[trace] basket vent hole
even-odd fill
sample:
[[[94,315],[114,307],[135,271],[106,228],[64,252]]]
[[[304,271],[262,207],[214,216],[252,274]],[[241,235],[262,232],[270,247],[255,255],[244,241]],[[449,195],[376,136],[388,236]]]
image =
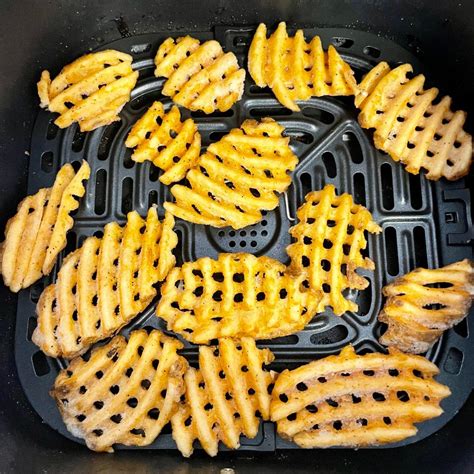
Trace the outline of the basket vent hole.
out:
[[[209,134],[209,140],[210,142],[214,142],[218,141],[222,138],[229,133],[227,130],[225,131],[214,131]]]
[[[66,236],[67,243],[64,252],[65,256],[66,255],[76,249],[77,236],[75,232],[73,231],[69,231]]]
[[[302,188],[303,193],[303,197],[307,195],[312,189],[312,178],[310,174],[308,173],[302,173],[300,176],[300,180]]]
[[[418,210],[422,208],[423,203],[421,185],[421,177],[422,176],[418,175],[408,174],[409,180],[410,197],[411,205],[413,209]]]
[[[226,117],[230,117],[234,116],[235,112],[232,108],[224,112],[219,111],[215,111],[211,114],[207,114],[201,111],[193,111],[190,113],[191,117],[196,118],[211,118]]]
[[[27,332],[27,340],[31,342],[32,338],[33,333],[37,326],[37,318],[35,317],[30,317],[28,321]]]
[[[43,152],[41,156],[41,170],[47,173],[51,172],[53,168],[54,156],[52,152],[50,151],[46,151],[48,152]]]
[[[53,119],[49,121],[46,134],[46,138],[47,140],[51,140],[55,138],[56,137],[59,130],[59,127],[55,124]]]
[[[152,164],[149,169],[149,178],[151,182],[156,182],[158,179],[160,175],[160,169],[154,166]]]
[[[132,178],[128,177],[122,181],[122,196],[121,209],[123,214],[127,214],[129,212],[133,209],[133,182]]]
[[[272,92],[270,88],[269,87],[261,88],[258,86],[254,84],[251,84],[249,88],[249,93],[252,94],[258,95],[263,94],[271,94]]]
[[[290,138],[291,140],[299,142],[305,144],[311,144],[314,140],[314,138],[312,134],[306,132],[296,131],[286,131],[283,135]]]
[[[376,58],[380,57],[381,53],[381,51],[377,48],[370,46],[366,46],[363,50],[364,54],[365,54],[371,57]]]
[[[305,116],[313,118],[322,123],[327,125],[332,124],[335,120],[335,116],[331,113],[324,110],[313,107],[305,107],[302,111]]]
[[[161,94],[161,90],[154,90],[156,91],[149,92],[136,98],[130,102],[130,106],[132,110],[139,110],[143,108],[148,108],[154,102],[158,100],[163,100],[163,95]]]
[[[72,150],[77,153],[78,152],[82,151],[84,145],[86,134],[85,132],[81,132],[79,127],[77,127],[75,132],[71,146]]]
[[[364,206],[366,206],[366,199],[365,180],[364,175],[361,173],[355,173],[353,177],[354,193],[354,197],[356,202]]]
[[[359,309],[357,313],[360,316],[366,316],[369,312],[371,306],[372,296],[372,283],[369,279],[369,284],[366,289],[359,292],[359,297],[357,301]]]
[[[132,151],[129,149],[127,149],[124,155],[123,164],[126,169],[130,169],[134,167],[135,163],[136,162],[131,159]]]
[[[327,151],[322,154],[322,158],[324,165],[326,169],[327,176],[330,178],[335,178],[337,175],[337,169],[333,154]]]
[[[33,355],[32,360],[33,366],[36,376],[41,377],[47,375],[50,371],[50,367],[47,360],[46,356],[40,350]]]
[[[466,318],[461,321],[461,322],[454,326],[454,331],[460,336],[464,338],[467,338],[469,334],[468,324],[467,322],[467,318]]]
[[[382,198],[383,206],[386,210],[392,210],[394,207],[393,181],[392,172],[392,168],[390,164],[384,163],[381,167],[382,194]]]
[[[319,333],[313,334],[310,339],[311,343],[315,345],[327,345],[332,344],[343,341],[347,338],[348,334],[348,329],[343,325],[337,325],[326,331]]]
[[[39,300],[41,294],[44,288],[44,284],[41,280],[30,287],[30,300],[34,303],[36,304]]]
[[[103,169],[99,169],[96,174],[95,189],[95,195],[94,212],[98,215],[102,215],[105,211],[106,204],[107,184],[107,172]]]
[[[342,138],[349,152],[349,154],[353,163],[358,164],[362,163],[364,158],[361,146],[355,134],[351,132],[346,132],[348,133],[344,133]]]
[[[385,238],[386,261],[387,265],[387,271],[389,275],[394,276],[398,275],[399,271],[398,253],[397,238],[397,233],[395,228],[391,227],[387,227],[384,232]]]
[[[148,199],[148,207],[152,207],[152,206],[157,204],[158,202],[158,194],[156,190],[153,190],[149,192]]]
[[[331,39],[331,43],[337,48],[346,48],[346,49],[350,48],[354,45],[354,41],[351,39],[343,37],[334,37],[332,38]]]
[[[416,267],[422,267],[426,268],[428,260],[427,257],[427,247],[428,245],[426,241],[425,231],[423,227],[419,226],[416,226],[413,231],[413,236],[415,252],[415,257]]]
[[[445,361],[444,366],[445,371],[451,374],[455,375],[459,374],[462,366],[463,360],[463,353],[458,349],[454,347],[451,347],[448,353]]]
[[[114,122],[106,127],[103,133],[98,147],[97,156],[99,160],[103,161],[108,159],[111,146],[114,138],[121,126],[121,122],[119,120],[118,122]]]
[[[298,344],[300,338],[296,335],[294,334],[292,335],[278,337],[268,340],[259,340],[259,345],[265,346],[270,345],[294,345]]]
[[[249,114],[250,112],[250,116],[258,118],[266,117],[271,116],[288,116],[292,114],[293,113],[289,110],[285,108],[281,107],[276,107],[274,108],[254,108],[250,109]]]

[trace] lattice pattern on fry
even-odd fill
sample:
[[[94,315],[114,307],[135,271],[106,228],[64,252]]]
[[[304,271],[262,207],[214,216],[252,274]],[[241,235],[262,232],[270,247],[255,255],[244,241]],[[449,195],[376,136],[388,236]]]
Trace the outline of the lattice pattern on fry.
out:
[[[49,71],[43,71],[38,86],[41,107],[60,114],[54,123],[61,128],[65,128],[77,121],[81,131],[86,132],[111,123],[120,119],[118,115],[125,104],[129,101],[131,92],[135,85],[138,77],[138,72],[132,70],[132,56],[112,49],[84,55],[62,69],[58,76],[51,80]]]
[[[320,292],[312,291],[302,287],[303,276],[296,277],[285,274],[286,267],[279,262],[267,257],[256,257],[250,254],[220,254],[217,260],[206,257],[185,264],[179,268],[174,268],[169,274],[161,290],[161,299],[157,307],[157,315],[166,321],[169,329],[180,334],[186,339],[194,343],[203,344],[220,337],[238,337],[249,336],[259,339],[266,339],[290,334],[302,330],[314,315],[321,297]]]
[[[50,393],[55,399],[68,430],[75,436],[84,439],[91,450],[113,452],[113,444],[121,444],[131,446],[146,446],[153,442],[177,410],[179,401],[184,392],[183,375],[187,367],[185,359],[177,354],[177,350],[182,348],[182,343],[155,330],[149,334],[143,329],[131,333],[128,343],[123,336],[115,336],[108,344],[94,349],[87,361],[79,357],[73,360],[68,367],[60,372]]]
[[[404,352],[417,353],[424,353],[437,341],[444,331],[450,328],[464,319],[468,313],[474,298],[474,270],[473,263],[466,259],[438,269],[429,269],[419,268],[397,279],[383,288],[383,293],[387,298],[385,305],[379,316],[379,320],[389,325],[387,331],[381,336],[380,341],[384,345],[396,347]]]
[[[382,230],[372,219],[371,213],[363,206],[355,204],[351,195],[345,193],[337,197],[334,185],[326,185],[323,190],[309,193],[304,202],[297,212],[298,223],[289,230],[296,242],[287,247],[287,252],[291,259],[290,271],[296,274],[304,273],[311,288],[324,291],[317,312],[323,312],[326,306],[331,306],[336,315],[340,315],[347,311],[357,311],[357,304],[345,298],[343,292],[348,289],[364,290],[367,286],[369,281],[356,273],[357,268],[373,270],[375,265],[370,259],[361,255],[367,244],[364,232],[378,233]]]
[[[34,195],[28,196],[18,205],[17,212],[7,223],[5,234],[5,240],[2,244],[3,251],[0,262],[0,266],[4,282],[12,291],[16,292],[31,285],[44,275],[49,275],[56,261],[57,256],[66,245],[66,234],[72,227],[74,223],[70,213],[78,208],[80,199],[85,193],[84,181],[90,177],[90,168],[87,162],[83,161],[82,165],[76,174],[71,164],[64,165],[59,171],[51,188],[42,188]]]
[[[334,446],[357,447],[378,445],[397,442],[416,434],[417,430],[414,424],[439,416],[443,411],[439,405],[442,399],[450,395],[450,389],[432,379],[439,371],[435,365],[421,356],[407,355],[393,348],[388,355],[376,353],[358,356],[351,346],[346,346],[338,356],[331,356],[310,363],[291,371],[285,370],[278,377],[272,394],[271,409],[271,419],[277,422],[277,433],[304,448],[322,448]]]
[[[175,39],[169,38],[164,41],[159,48],[155,60],[155,77],[163,76],[167,78],[162,91],[164,95],[172,98],[174,102],[191,110],[200,110],[207,114],[211,113],[217,110],[224,112],[231,108],[242,96],[245,78],[245,70],[239,67],[236,56],[232,52],[224,53],[220,44],[214,40],[207,41],[202,44],[197,39],[187,36]]]
[[[260,122],[249,120],[244,121],[240,128],[234,129],[217,142],[211,144],[205,153],[199,159],[196,167],[187,173],[188,186],[175,185],[170,189],[175,199],[175,203],[165,202],[164,207],[176,216],[191,222],[219,227],[230,226],[237,229],[259,222],[262,218],[261,211],[274,209],[278,205],[279,199],[278,195],[286,190],[292,181],[288,173],[294,170],[298,160],[289,147],[289,138],[281,136],[284,128],[271,118],[265,118]]]
[[[270,398],[273,376],[265,367],[275,358],[269,349],[258,349],[253,338],[234,339],[220,339],[218,347],[200,346],[199,351],[199,370],[190,367],[185,375],[186,392],[184,401],[171,421],[173,437],[178,448],[185,457],[189,457],[193,451],[193,441],[198,440],[205,451],[211,456],[217,455],[219,440],[230,449],[237,449],[240,444],[239,439],[242,434],[248,438],[253,438],[257,435],[260,419],[269,420]]]
[[[70,358],[82,353],[93,343],[112,335],[146,308],[156,294],[155,284],[163,280],[175,263],[175,258],[172,252],[177,244],[177,236],[173,230],[174,222],[172,215],[166,213],[164,221],[160,223],[155,206],[149,210],[146,220],[142,219],[135,211],[128,214],[126,226],[122,227],[115,222],[106,224],[102,238],[92,237],[87,238],[81,247],[66,257],[58,274],[57,281],[44,290],[37,305],[38,323],[33,335],[33,341],[47,354],[54,357],[62,356]]]
[[[285,22],[281,22],[273,34],[267,40],[267,29],[264,24],[260,24],[252,41],[249,52],[248,67],[251,76],[259,87],[270,87],[281,104],[294,111],[301,110],[295,101],[308,99],[314,96],[343,96],[354,95],[357,90],[357,85],[351,68],[340,56],[334,46],[330,45],[327,52],[323,50],[321,41],[318,36],[313,37],[308,45],[305,40],[303,30],[297,30],[294,37],[289,37],[286,28]]]
[[[195,165],[200,155],[201,139],[195,122],[190,118],[183,122],[181,120],[179,109],[174,105],[169,112],[165,113],[163,104],[155,101],[148,110],[136,123],[131,130],[126,140],[125,145],[130,148],[135,148],[131,158],[137,162],[152,161],[154,165],[165,171],[160,178],[161,182],[168,185],[183,179],[189,169]]]
[[[423,90],[425,78],[422,74],[410,79],[409,75],[412,71],[411,65],[405,64],[391,70],[387,63],[381,62],[369,72],[360,84],[360,91],[355,100],[356,106],[360,108],[359,121],[363,128],[375,128],[374,141],[376,147],[386,152],[396,161],[402,161],[409,173],[418,174],[422,168],[427,171],[427,178],[437,180],[443,177],[455,181],[468,173],[472,159],[472,136],[462,129],[466,118],[466,113],[462,111],[451,112],[451,97],[445,96],[437,104],[433,104],[439,92],[436,88]]]

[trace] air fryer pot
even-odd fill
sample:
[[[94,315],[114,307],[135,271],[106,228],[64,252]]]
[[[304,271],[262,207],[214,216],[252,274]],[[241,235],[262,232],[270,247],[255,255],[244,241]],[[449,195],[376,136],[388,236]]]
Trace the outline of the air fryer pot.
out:
[[[402,51],[401,61],[412,57],[417,72],[424,72],[429,86],[437,85],[443,93],[453,96],[455,108],[469,111],[467,128],[472,134],[474,90],[471,85],[474,72],[472,49],[474,45],[474,3],[447,0],[440,2],[417,0],[311,1],[302,0],[202,1],[74,1],[4,0],[2,4],[1,29],[0,148],[1,230],[18,204],[34,181],[37,164],[29,162],[39,155],[32,147],[32,135],[39,108],[35,85],[44,67],[54,72],[78,56],[117,40],[132,42],[136,35],[162,34],[176,36],[188,33],[218,35],[224,38],[242,30],[244,38],[261,21],[272,27],[284,19],[289,27],[330,28],[331,36],[358,37],[358,31],[374,34],[373,41],[363,53],[371,64],[381,59],[376,37],[394,43],[394,52]],[[219,472],[225,468],[233,468],[237,472],[376,472],[472,472],[474,468],[474,446],[472,432],[474,401],[472,393],[463,405],[474,379],[473,350],[457,353],[458,376],[449,380],[463,388],[453,394],[452,419],[435,433],[413,444],[395,448],[307,450],[289,449],[222,452],[213,460],[199,450],[187,461],[174,449],[119,450],[113,455],[95,453],[48,427],[28,401],[18,376],[15,348],[22,355],[15,333],[16,321],[30,318],[30,307],[17,303],[17,297],[1,284],[0,289],[1,312],[0,387],[0,472]],[[472,173],[469,177],[432,194],[441,197],[431,202],[434,222],[439,232],[436,252],[448,261],[472,256],[471,240],[473,236],[471,202],[473,195]],[[48,398],[41,385],[28,382],[28,397]],[[463,337],[468,341],[470,327],[466,324]],[[455,204],[445,208],[449,196]],[[337,30],[354,33],[337,35]],[[21,381],[25,387],[25,373]]]

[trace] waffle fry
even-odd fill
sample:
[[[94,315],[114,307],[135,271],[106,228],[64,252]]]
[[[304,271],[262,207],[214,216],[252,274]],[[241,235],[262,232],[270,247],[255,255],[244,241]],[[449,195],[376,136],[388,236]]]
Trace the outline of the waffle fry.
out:
[[[273,34],[267,40],[267,29],[265,24],[260,24],[253,39],[249,50],[248,69],[257,86],[262,87],[270,87],[280,103],[291,110],[296,111],[301,110],[295,101],[306,100],[311,97],[356,95],[357,86],[352,69],[340,56],[334,46],[330,45],[326,53],[323,49],[319,36],[314,36],[308,45],[305,40],[303,30],[297,30],[295,37],[289,37],[286,28],[285,22],[281,22]]]
[[[437,104],[433,104],[439,92],[436,88],[423,90],[425,78],[422,74],[410,79],[407,75],[413,71],[411,65],[405,64],[391,70],[387,63],[381,62],[369,72],[360,85],[360,90],[355,100],[356,106],[360,109],[359,122],[363,128],[374,128],[374,142],[376,147],[388,153],[393,160],[402,162],[409,173],[418,174],[422,168],[427,171],[426,178],[438,181],[442,176],[449,180],[456,180],[468,174],[472,159],[472,136],[462,129],[466,118],[466,113],[462,111],[451,112],[451,97],[445,96]]]
[[[156,314],[167,322],[168,329],[178,333],[191,342],[204,345],[214,338],[251,336],[257,339],[273,338],[301,331],[314,315],[321,297],[320,293],[302,288],[303,276],[299,277],[288,276],[285,272],[286,267],[277,261],[267,257],[256,257],[250,254],[236,254],[220,254],[216,261],[206,257],[185,264],[179,268],[174,268],[169,274],[161,290],[161,299],[157,307]]]
[[[121,119],[118,115],[124,106],[130,99],[130,94],[135,85],[138,78],[138,72],[132,70],[132,59],[130,55],[113,50],[106,50],[100,52],[84,55],[62,69],[59,75],[51,80],[49,71],[43,71],[38,85],[38,93],[41,107],[60,114],[54,123],[61,128],[65,128],[77,121],[82,132],[90,131]]]
[[[242,338],[241,340],[221,339],[218,347],[199,346],[199,370],[190,367],[185,375],[186,396],[176,414],[171,419],[173,436],[178,448],[185,457],[189,457],[193,452],[193,441],[198,440],[205,451],[211,456],[217,455],[219,440],[230,449],[236,449],[240,446],[239,439],[242,434],[251,439],[257,435],[260,419],[269,420],[269,415],[272,374],[264,368],[275,358],[269,349],[258,349],[253,338]]]
[[[85,193],[84,181],[90,177],[90,168],[87,162],[83,161],[82,165],[76,174],[71,164],[64,165],[59,171],[51,188],[42,188],[34,195],[26,197],[18,206],[16,215],[8,221],[6,228],[0,267],[4,282],[12,291],[16,292],[31,285],[44,275],[48,275],[51,271],[58,255],[66,245],[66,234],[72,227],[74,223],[70,213],[78,208],[80,199]]]
[[[55,399],[67,428],[74,436],[84,439],[91,450],[113,452],[113,444],[120,444],[130,446],[146,446],[154,441],[177,410],[179,400],[184,392],[183,375],[187,366],[185,359],[177,354],[177,350],[182,348],[182,343],[155,330],[149,334],[143,329],[131,333],[128,343],[123,336],[115,336],[107,345],[95,348],[87,362],[80,357],[73,360],[68,367],[60,372],[51,391],[51,396]]]
[[[152,161],[154,165],[165,171],[160,178],[161,182],[168,185],[183,179],[188,171],[195,165],[200,155],[201,143],[201,138],[194,121],[190,118],[183,123],[181,122],[179,109],[174,105],[169,112],[165,113],[163,106],[160,102],[155,102],[137,122],[131,130],[125,142],[126,147],[135,148],[131,158],[137,162]]]
[[[274,209],[279,203],[278,194],[284,192],[291,183],[291,178],[287,173],[294,170],[298,160],[289,147],[289,139],[282,136],[284,128],[271,118],[264,118],[261,122],[246,120],[239,129],[234,129],[219,141],[211,144],[205,153],[199,159],[196,167],[188,172],[186,176],[190,186],[175,185],[170,189],[175,199],[175,203],[165,202],[164,207],[174,215],[190,222],[218,227],[231,226],[236,230],[258,222],[262,219],[261,211]]]
[[[146,220],[142,219],[135,211],[128,214],[126,226],[121,227],[115,222],[106,224],[102,238],[92,237],[87,238],[81,247],[66,257],[58,274],[57,281],[45,289],[40,298],[37,306],[38,324],[32,339],[48,356],[72,358],[86,351],[90,345],[113,334],[129,322],[147,307],[156,294],[155,284],[163,280],[176,262],[172,252],[177,243],[177,236],[173,230],[174,220],[170,214],[166,214],[164,221],[160,223],[155,207],[149,209]]]
[[[440,372],[435,365],[423,357],[404,354],[393,348],[388,355],[376,353],[358,356],[351,346],[346,346],[338,356],[331,356],[310,363],[291,371],[285,370],[278,376],[272,393],[271,410],[271,419],[277,423],[277,429],[280,436],[292,440],[302,448],[324,448],[334,446],[354,447],[371,446],[397,442],[416,434],[417,430],[414,424],[439,416],[443,411],[439,405],[442,399],[450,395],[449,388],[437,382],[432,377]]]
[[[194,111],[199,110],[209,114],[217,110],[223,112],[228,110],[242,97],[245,78],[245,70],[239,67],[236,56],[232,53],[224,53],[220,44],[215,40],[206,41],[201,45],[199,40],[187,36],[176,39],[169,38],[164,41],[159,48],[155,60],[155,76],[162,76],[167,78],[162,91],[164,95],[172,98],[175,103]]]
[[[340,315],[347,311],[358,311],[357,304],[345,298],[343,292],[347,289],[364,290],[368,285],[368,281],[356,273],[357,268],[374,270],[374,263],[368,258],[363,256],[361,252],[368,245],[363,232],[378,233],[382,230],[372,219],[370,212],[362,206],[354,203],[351,195],[345,194],[337,196],[333,185],[326,185],[323,190],[309,193],[306,197],[305,202],[297,211],[298,223],[289,230],[296,242],[287,247],[287,252],[291,259],[290,272],[306,275],[310,287],[324,292],[316,312],[323,312],[326,306],[331,306],[336,315]]]
[[[419,268],[397,279],[390,284],[383,288],[383,293],[387,298],[385,305],[379,315],[379,320],[389,325],[387,331],[381,336],[380,341],[383,345],[396,347],[404,352],[417,353],[424,353],[441,337],[442,333],[464,319],[468,313],[474,298],[474,270],[473,263],[467,259],[438,269],[429,269]]]

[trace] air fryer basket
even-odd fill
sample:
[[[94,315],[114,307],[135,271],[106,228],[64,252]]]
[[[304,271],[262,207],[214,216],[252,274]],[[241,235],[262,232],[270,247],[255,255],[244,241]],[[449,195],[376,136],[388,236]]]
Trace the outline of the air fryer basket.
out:
[[[286,260],[285,248],[289,242],[288,229],[306,192],[329,183],[335,184],[339,192],[351,192],[358,202],[367,206],[384,229],[383,235],[369,239],[368,255],[377,262],[375,274],[367,273],[371,283],[367,290],[350,296],[357,299],[361,311],[338,318],[328,312],[318,316],[298,335],[260,343],[271,348],[277,357],[275,368],[291,367],[339,350],[349,342],[360,351],[379,350],[376,316],[382,304],[380,289],[385,283],[417,266],[439,266],[473,255],[469,245],[473,230],[468,181],[431,183],[424,178],[409,175],[398,165],[374,149],[369,134],[357,125],[356,113],[350,99],[310,99],[297,114],[283,108],[269,91],[256,88],[248,77],[243,99],[227,113],[210,116],[184,112],[196,119],[205,146],[245,120],[270,115],[282,123],[300,160],[292,185],[276,211],[269,212],[261,223],[240,231],[207,228],[177,221],[179,237],[178,262],[223,252],[247,251]],[[228,19],[227,23],[193,35],[203,39],[214,37],[229,51],[234,51],[242,65],[254,30],[253,26],[260,20],[272,23],[285,18],[292,27],[289,3],[281,2],[281,17],[249,11],[242,17],[228,17],[236,14],[236,6],[227,14],[225,4],[208,12],[191,9],[174,12],[177,23],[163,24],[163,18],[153,25],[148,17],[136,20],[133,27],[122,9],[111,16],[98,16],[91,28],[101,32],[92,38],[85,18],[91,11],[76,10],[82,22],[76,25],[68,12],[65,29],[75,26],[75,51],[69,51],[69,39],[47,45],[50,52],[60,51],[61,58],[53,61],[36,50],[37,58],[30,50],[24,60],[43,60],[35,72],[26,74],[30,102],[15,113],[27,121],[23,127],[10,127],[3,116],[12,98],[2,97],[2,138],[10,136],[19,141],[25,140],[23,168],[28,164],[28,193],[51,184],[54,174],[63,163],[87,159],[93,168],[87,194],[75,218],[76,223],[68,241],[68,250],[80,244],[85,237],[98,231],[110,220],[124,221],[126,212],[134,208],[143,215],[151,203],[161,204],[170,196],[169,189],[159,182],[156,167],[133,163],[122,143],[131,125],[155,99],[170,102],[159,94],[163,80],[154,78],[152,59],[158,45],[166,36],[207,29]],[[120,122],[88,134],[81,134],[76,127],[61,131],[52,124],[52,114],[37,111],[33,86],[41,66],[54,70],[86,50],[109,47],[132,53],[141,77]],[[45,281],[19,294],[16,316],[15,353],[19,379],[30,403],[44,421],[71,440],[47,391],[64,362],[46,358],[30,340],[35,321],[34,308]],[[332,41],[359,76],[382,58],[392,63],[411,62],[417,72],[428,72],[428,85],[449,84],[450,80],[432,64],[425,67],[424,43],[415,35],[404,34],[402,44],[412,43],[409,52],[394,41],[375,34],[342,27],[304,28],[308,36],[318,33],[326,46]],[[418,435],[398,445],[410,444],[440,430],[459,410],[471,392],[474,358],[468,323],[464,322],[444,336],[428,355],[441,369],[440,381],[449,385],[454,394],[443,402],[444,415],[420,426]],[[37,459],[44,459],[44,453],[66,448],[70,456],[85,459],[82,447],[37,424],[37,416],[24,401],[14,374],[10,375],[12,363],[12,344],[1,352],[10,363],[3,369],[12,382],[3,389],[6,401],[20,403],[27,416],[20,416],[12,426],[8,415],[1,423],[16,429],[12,446],[20,450],[39,443],[35,450]],[[336,467],[343,457],[351,464],[362,458],[388,458],[397,453],[435,452],[436,438],[447,438],[449,428],[457,439],[467,427],[458,418],[430,438],[403,449],[351,451],[347,450],[315,451],[312,456],[327,459],[327,468]],[[264,423],[256,440],[242,440],[242,450],[257,461],[267,452],[278,450],[281,471],[296,462],[312,459],[308,452],[287,449],[296,447],[276,437],[273,424]],[[13,189],[11,178],[22,171],[16,162],[10,159],[0,182],[13,201],[2,203],[5,217],[10,215],[25,189]],[[125,335],[135,327],[152,326],[166,329],[151,308],[124,330]],[[4,311],[9,335],[13,333],[16,300],[2,288],[6,303]],[[215,466],[242,466],[242,452],[221,454]],[[180,462],[180,455],[176,451],[164,460],[174,466],[202,466],[202,461]],[[150,449],[175,449],[170,434],[164,433]],[[454,87],[445,91],[459,97],[458,105],[467,109],[469,98]],[[320,3],[314,22],[303,14],[296,25],[321,24]],[[116,456],[127,456],[129,468],[134,468],[138,453],[128,450]],[[196,347],[186,343],[185,355],[195,361]],[[469,465],[470,451],[466,449],[456,460]],[[35,462],[34,458],[15,460],[17,468]],[[139,450],[143,467],[152,451]],[[394,24],[403,23],[405,12],[392,17]],[[17,97],[27,88],[19,87],[15,94],[18,104],[26,99]],[[191,13],[199,18],[200,24],[187,23]],[[115,461],[101,461],[100,466],[112,469]],[[64,458],[49,466],[65,469]],[[21,77],[22,63],[17,59],[13,63]],[[339,8],[357,8],[348,1]],[[370,14],[366,3],[364,8],[366,23]],[[50,43],[55,35],[50,33],[43,41]],[[472,414],[472,400],[464,410]],[[468,431],[464,444],[471,444]],[[36,433],[23,438],[25,431]]]

